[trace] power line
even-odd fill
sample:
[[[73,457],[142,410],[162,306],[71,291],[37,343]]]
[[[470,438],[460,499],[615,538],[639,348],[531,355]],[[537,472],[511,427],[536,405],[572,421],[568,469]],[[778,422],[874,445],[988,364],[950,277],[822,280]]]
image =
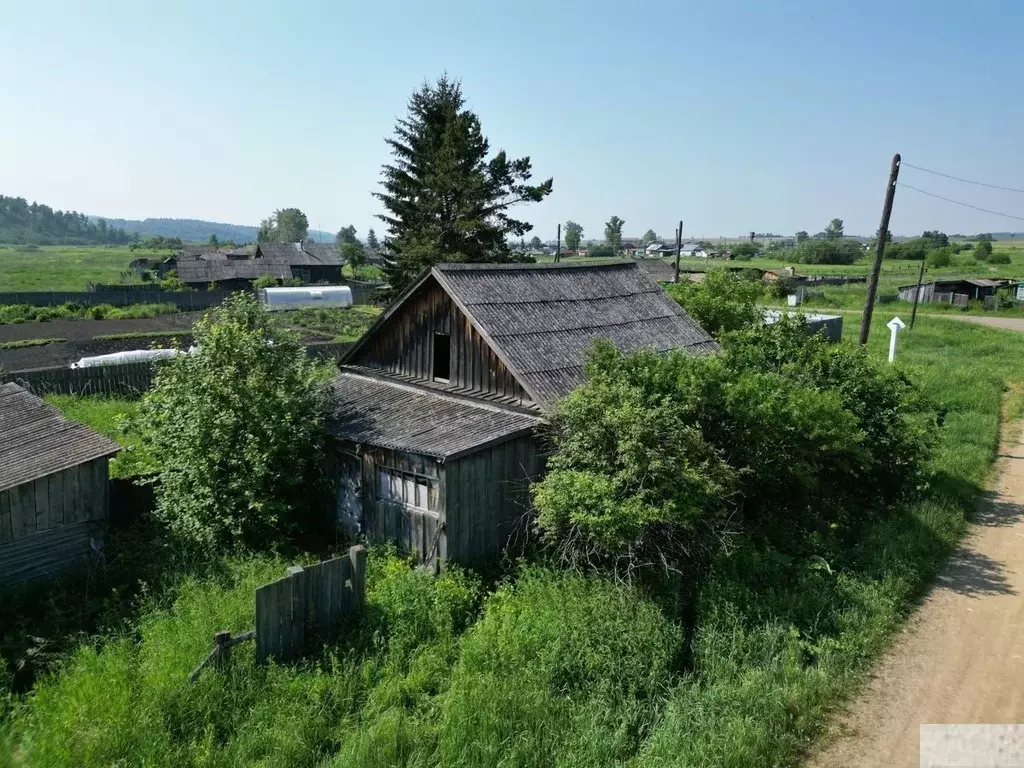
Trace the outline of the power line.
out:
[[[903,182],[897,182],[898,186],[902,187],[951,203],[990,214],[1016,220],[1024,221],[1024,216],[1003,213],[984,208],[948,198],[914,187]]]
[[[1024,189],[1014,188],[970,180],[944,173],[913,165],[904,161],[903,166],[927,173],[965,183],[994,189],[1024,194]]]

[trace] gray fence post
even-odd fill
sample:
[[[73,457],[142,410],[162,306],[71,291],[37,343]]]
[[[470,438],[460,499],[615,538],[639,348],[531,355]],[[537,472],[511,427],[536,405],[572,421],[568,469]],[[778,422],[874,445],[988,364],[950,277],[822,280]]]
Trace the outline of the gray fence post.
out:
[[[366,553],[365,547],[361,545],[350,547],[349,554],[351,566],[352,601],[354,609],[358,611],[362,609],[364,605],[365,589],[365,575]]]

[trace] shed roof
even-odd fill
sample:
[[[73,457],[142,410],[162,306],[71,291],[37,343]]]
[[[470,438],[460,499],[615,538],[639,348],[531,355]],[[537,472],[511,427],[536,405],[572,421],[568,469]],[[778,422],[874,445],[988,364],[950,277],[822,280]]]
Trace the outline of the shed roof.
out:
[[[608,339],[625,353],[647,348],[660,352],[683,348],[702,355],[720,350],[716,342],[649,276],[632,261],[545,265],[501,264],[441,264],[431,271],[534,399],[546,409],[584,382],[584,357],[596,339]]]
[[[178,278],[187,283],[198,283],[203,284],[215,281],[238,279],[251,280],[266,275],[281,279],[291,278],[291,271],[288,263],[259,259],[226,259],[187,258],[183,257],[177,261]]]
[[[414,386],[370,377],[343,369],[333,383],[337,409],[328,422],[329,432],[337,438],[445,459],[453,459],[491,444],[529,433],[542,421],[539,417],[512,410],[439,393],[430,392]]]
[[[117,452],[120,447],[106,437],[84,425],[65,419],[58,409],[13,383],[0,385],[0,490],[4,490],[72,467]]]
[[[636,259],[636,263],[641,270],[657,281],[662,282],[674,282],[675,278],[675,270],[674,265],[660,258]]]

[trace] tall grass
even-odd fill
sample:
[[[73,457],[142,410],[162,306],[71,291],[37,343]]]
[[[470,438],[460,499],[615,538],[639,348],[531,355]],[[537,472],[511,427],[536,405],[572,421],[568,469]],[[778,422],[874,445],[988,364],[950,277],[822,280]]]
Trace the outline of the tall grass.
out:
[[[110,478],[125,478],[137,475],[142,462],[139,452],[141,448],[141,437],[125,425],[126,420],[136,413],[139,405],[138,401],[112,397],[68,395],[46,395],[45,400],[59,409],[66,418],[82,423],[103,434],[118,443],[122,448],[121,452],[110,461],[109,470]]]

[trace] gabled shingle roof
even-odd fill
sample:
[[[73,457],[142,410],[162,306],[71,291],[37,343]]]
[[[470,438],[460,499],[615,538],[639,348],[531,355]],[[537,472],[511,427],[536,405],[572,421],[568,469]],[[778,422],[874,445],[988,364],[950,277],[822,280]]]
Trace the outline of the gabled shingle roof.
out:
[[[65,419],[59,410],[15,384],[0,384],[0,490],[4,490],[98,458],[116,453],[120,448],[106,437],[84,425]]]
[[[536,401],[546,410],[583,382],[585,355],[597,339],[608,339],[625,353],[645,348],[661,352],[683,348],[702,355],[720,350],[717,344],[664,290],[632,261],[591,264],[537,265],[445,264],[434,266],[433,273]]]
[[[337,409],[328,422],[328,431],[337,438],[446,459],[476,450],[490,443],[500,442],[531,431],[541,421],[539,417],[487,404],[427,391],[412,386],[362,375],[343,369],[333,383]]]
[[[256,257],[281,262],[293,266],[339,266],[343,263],[340,251],[335,245],[322,243],[261,243],[257,246]]]
[[[236,279],[251,280],[266,275],[281,279],[291,278],[291,269],[286,263],[257,259],[232,259],[224,258],[214,259],[182,257],[178,259],[176,267],[178,276],[183,282],[204,284],[213,281]]]

